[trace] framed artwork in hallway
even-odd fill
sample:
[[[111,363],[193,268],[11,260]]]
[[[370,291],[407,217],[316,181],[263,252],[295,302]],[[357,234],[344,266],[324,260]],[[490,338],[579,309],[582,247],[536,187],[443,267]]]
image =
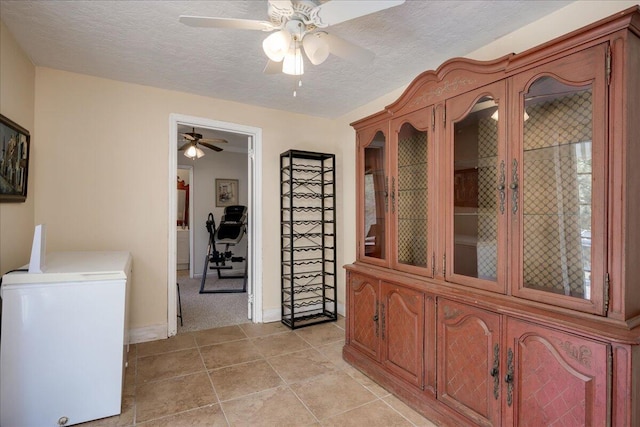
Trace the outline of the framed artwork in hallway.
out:
[[[236,179],[215,179],[216,187],[216,207],[225,207],[239,204],[238,203],[238,185],[239,181]]]

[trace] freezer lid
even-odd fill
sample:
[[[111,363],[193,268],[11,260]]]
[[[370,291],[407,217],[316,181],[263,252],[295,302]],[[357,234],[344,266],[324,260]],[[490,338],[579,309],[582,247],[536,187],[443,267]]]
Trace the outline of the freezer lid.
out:
[[[80,251],[76,252],[54,252],[46,255],[44,273],[16,272],[4,275],[1,288],[6,289],[14,285],[36,284],[70,282],[79,282],[89,280],[93,281],[100,280],[113,280],[126,279],[131,265],[131,256],[129,252],[105,252]]]

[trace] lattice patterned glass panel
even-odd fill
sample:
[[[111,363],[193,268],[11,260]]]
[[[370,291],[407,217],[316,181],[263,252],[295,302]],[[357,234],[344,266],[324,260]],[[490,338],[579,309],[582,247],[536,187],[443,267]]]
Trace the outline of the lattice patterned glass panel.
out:
[[[428,219],[427,215],[428,191],[427,184],[428,168],[428,137],[426,132],[417,131],[411,124],[406,123],[400,128],[398,143],[398,180],[397,184],[398,212],[398,263],[422,267],[427,267],[427,239]]]
[[[454,265],[454,273],[493,281],[497,281],[497,220],[499,205],[496,189],[498,181],[498,166],[497,162],[498,142],[498,127],[497,104],[491,97],[484,97],[478,101],[469,114],[455,124],[454,135]]]
[[[574,87],[563,84],[550,77],[544,77],[534,83],[525,98],[525,108],[528,118],[524,123],[523,183],[522,187],[524,240],[524,283],[527,287],[586,299],[590,298],[591,221],[591,143],[592,121],[591,86]]]

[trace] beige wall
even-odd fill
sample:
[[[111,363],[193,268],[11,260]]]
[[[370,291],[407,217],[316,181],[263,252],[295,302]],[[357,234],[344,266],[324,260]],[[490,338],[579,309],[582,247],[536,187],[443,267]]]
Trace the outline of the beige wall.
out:
[[[0,20],[0,113],[29,131],[31,135],[31,160],[38,152],[34,129],[35,68],[29,59],[20,48],[4,24]],[[9,270],[28,264],[34,228],[34,184],[37,173],[32,160],[28,176],[27,200],[23,203],[0,203],[0,275]]]
[[[168,173],[169,115],[174,113],[207,118],[262,128],[263,144],[263,173],[260,179],[264,196],[263,217],[263,310],[273,310],[279,308],[279,226],[279,203],[273,203],[273,195],[279,194],[279,153],[291,148],[320,151],[330,151],[332,121],[187,94],[109,80],[45,68],[38,68],[36,74],[36,114],[40,148],[35,164],[39,171],[35,184],[36,207],[35,219],[48,225],[47,250],[130,250],[134,258],[131,325],[133,329],[167,325]]]

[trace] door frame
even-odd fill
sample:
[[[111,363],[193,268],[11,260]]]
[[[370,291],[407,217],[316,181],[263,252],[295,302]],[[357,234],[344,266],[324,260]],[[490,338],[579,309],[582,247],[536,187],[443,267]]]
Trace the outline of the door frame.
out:
[[[255,127],[226,122],[201,117],[172,113],[169,117],[168,172],[168,228],[167,305],[167,336],[177,335],[177,327],[176,247],[177,243],[175,230],[177,218],[177,197],[175,189],[175,178],[177,173],[178,125],[185,125],[191,127],[203,127],[246,135],[248,139],[249,148],[247,158],[248,181],[249,185],[248,204],[249,215],[248,228],[248,254],[249,252],[247,287],[249,304],[248,311],[249,318],[255,323],[262,323],[263,319],[262,302],[262,188],[260,184],[260,178],[262,174],[262,129]]]
[[[189,200],[189,216],[188,220],[189,228],[189,277],[194,279],[194,261],[193,257],[194,251],[194,236],[192,224],[193,224],[193,194],[195,193],[193,165],[181,165],[178,161],[177,169],[189,170],[189,191],[190,195]],[[176,252],[177,255],[177,249]]]

